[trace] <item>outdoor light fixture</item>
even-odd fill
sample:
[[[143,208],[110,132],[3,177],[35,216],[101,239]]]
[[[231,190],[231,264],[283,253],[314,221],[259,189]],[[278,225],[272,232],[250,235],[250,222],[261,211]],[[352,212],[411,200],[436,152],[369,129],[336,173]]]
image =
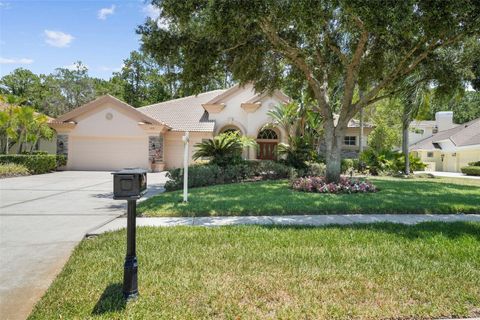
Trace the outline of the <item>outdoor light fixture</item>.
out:
[[[124,267],[123,290],[124,298],[128,300],[138,297],[138,264],[136,254],[136,201],[145,194],[147,186],[147,171],[142,169],[126,169],[121,171],[113,173],[113,191],[115,200],[127,200],[127,249]]]

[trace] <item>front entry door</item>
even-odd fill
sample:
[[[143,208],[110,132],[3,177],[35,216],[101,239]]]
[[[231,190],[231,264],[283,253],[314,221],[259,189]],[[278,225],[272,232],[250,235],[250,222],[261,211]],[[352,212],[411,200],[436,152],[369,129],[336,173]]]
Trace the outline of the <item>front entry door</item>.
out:
[[[277,142],[258,142],[259,146],[259,152],[258,159],[265,160],[275,160],[276,156]]]

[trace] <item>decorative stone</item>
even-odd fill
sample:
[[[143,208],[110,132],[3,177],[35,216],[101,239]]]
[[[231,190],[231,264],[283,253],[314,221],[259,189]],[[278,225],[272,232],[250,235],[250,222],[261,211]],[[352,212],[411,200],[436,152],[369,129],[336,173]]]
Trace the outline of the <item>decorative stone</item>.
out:
[[[63,134],[59,134],[58,136],[57,134],[57,152],[55,152],[59,155],[63,155],[68,156],[68,135]]]
[[[158,163],[163,162],[163,136],[159,135],[157,136],[149,136],[149,158],[151,163]]]

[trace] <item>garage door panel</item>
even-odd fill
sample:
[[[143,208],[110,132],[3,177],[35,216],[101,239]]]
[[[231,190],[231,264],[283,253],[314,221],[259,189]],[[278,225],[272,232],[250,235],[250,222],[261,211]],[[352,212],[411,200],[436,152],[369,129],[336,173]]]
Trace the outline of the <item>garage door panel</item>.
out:
[[[148,137],[130,138],[100,138],[70,137],[69,145],[68,168],[72,170],[102,170],[109,171],[122,169],[128,167],[138,167],[148,169]]]

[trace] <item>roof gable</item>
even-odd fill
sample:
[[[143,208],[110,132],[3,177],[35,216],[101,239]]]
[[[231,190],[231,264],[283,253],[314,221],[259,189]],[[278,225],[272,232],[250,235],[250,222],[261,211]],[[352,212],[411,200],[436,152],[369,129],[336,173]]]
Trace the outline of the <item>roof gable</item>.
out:
[[[443,131],[441,131],[434,135],[425,139],[419,141],[411,146],[411,150],[429,150],[438,149],[439,144],[447,140],[457,147],[462,147],[474,145],[480,145],[480,117],[469,122],[462,124],[450,129]]]
[[[124,102],[110,95],[104,95],[84,105],[72,110],[50,122],[53,123],[65,123],[73,121],[80,116],[84,116],[89,113],[94,112],[98,109],[108,104],[112,105],[120,109],[126,113],[130,117],[134,118],[140,122],[156,125],[166,125],[161,121],[159,121],[141,112],[135,108]]]

